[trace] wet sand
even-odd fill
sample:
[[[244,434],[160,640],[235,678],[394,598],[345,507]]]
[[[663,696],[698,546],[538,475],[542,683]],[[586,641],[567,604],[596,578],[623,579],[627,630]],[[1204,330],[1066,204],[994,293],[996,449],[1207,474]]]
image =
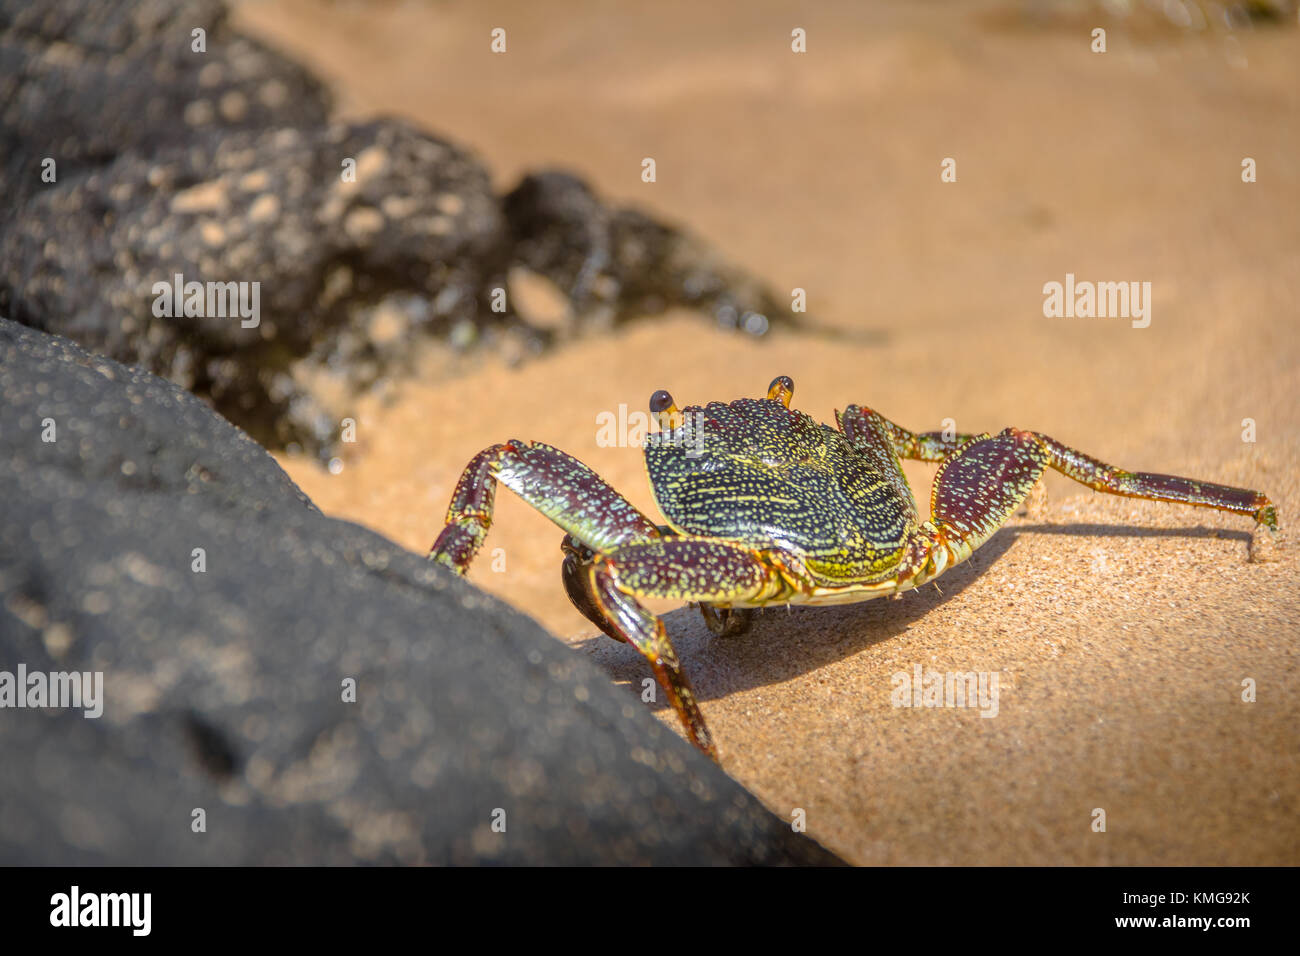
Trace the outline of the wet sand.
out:
[[[827,4],[791,18],[777,4],[747,4],[733,13],[677,2],[611,12],[599,5],[358,4],[273,0],[241,8],[238,21],[332,79],[345,114],[397,113],[476,148],[506,189],[524,169],[566,165],[606,195],[685,223],[779,290],[803,287],[818,322],[876,334],[870,344],[776,335],[757,342],[711,329],[704,318],[679,312],[576,341],[517,369],[489,356],[454,378],[432,354],[426,375],[358,406],[358,435],[336,476],[300,458],[280,460],[322,510],[366,525],[423,554],[436,534],[461,467],[483,445],[517,436],[556,444],[590,464],[640,507],[654,512],[638,450],[597,444],[597,414],[641,409],[660,386],[685,404],[760,394],[777,373],[794,376],[796,405],[825,421],[850,402],[869,405],[912,429],[1032,427],[1125,468],[1168,472],[1264,490],[1289,529],[1300,503],[1300,436],[1295,428],[1300,287],[1300,35],[1295,29],[1197,35],[1111,25],[1108,54],[1089,53],[1087,25],[1064,21],[1035,29],[989,5]],[[745,637],[712,639],[693,609],[671,610],[665,620],[731,773],[780,816],[804,809],[810,834],[859,864],[1300,864],[1300,593],[1294,537],[1266,563],[1247,562],[1251,520],[1212,511],[1102,496],[1051,474],[1045,506],[1015,518],[965,565],[904,598],[836,608],[768,609]],[[649,670],[634,651],[600,636],[568,603],[559,584],[559,530],[505,491],[473,582],[523,609],[637,695]],[[1044,318],[1042,286],[1072,273],[1081,280],[1152,282],[1150,327],[1121,318]],[[892,707],[892,676],[915,667],[999,673],[999,710]],[[933,468],[909,463],[907,472],[924,510]],[[508,54],[488,53],[488,31],[507,27]],[[808,54],[789,52],[792,27],[808,29]],[[640,182],[642,157],[657,159],[658,183]],[[1259,182],[1241,182],[1242,157],[1256,159]],[[957,159],[957,182],[939,181],[944,157]],[[1106,809],[1106,833],[1093,832],[1094,808]],[[1241,701],[1245,678],[1258,686],[1254,704]],[[1243,419],[1253,419],[1257,441],[1243,442]]]

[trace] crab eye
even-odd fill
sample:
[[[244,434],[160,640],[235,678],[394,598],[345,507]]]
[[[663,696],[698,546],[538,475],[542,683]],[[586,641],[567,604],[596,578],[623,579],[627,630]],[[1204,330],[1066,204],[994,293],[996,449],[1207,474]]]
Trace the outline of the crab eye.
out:
[[[766,397],[771,400],[780,400],[785,407],[789,408],[793,393],[794,385],[791,377],[783,375],[777,377],[771,382]]]
[[[650,411],[655,414],[675,409],[675,404],[671,394],[662,388],[653,393],[649,401]]]
[[[664,430],[671,430],[680,425],[684,417],[676,405],[670,393],[665,390],[660,389],[651,396],[649,403],[650,410],[655,416],[660,428]]]

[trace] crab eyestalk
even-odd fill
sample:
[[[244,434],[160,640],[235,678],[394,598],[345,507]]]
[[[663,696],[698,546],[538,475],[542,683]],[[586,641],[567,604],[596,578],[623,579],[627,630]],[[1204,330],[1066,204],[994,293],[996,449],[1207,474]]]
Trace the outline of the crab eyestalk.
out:
[[[779,401],[787,408],[790,407],[793,394],[794,384],[792,378],[788,376],[782,375],[774,379],[769,386],[766,398]]]
[[[683,424],[685,417],[667,390],[659,389],[650,397],[649,406],[651,413],[656,416],[657,423],[662,431],[671,431]]]

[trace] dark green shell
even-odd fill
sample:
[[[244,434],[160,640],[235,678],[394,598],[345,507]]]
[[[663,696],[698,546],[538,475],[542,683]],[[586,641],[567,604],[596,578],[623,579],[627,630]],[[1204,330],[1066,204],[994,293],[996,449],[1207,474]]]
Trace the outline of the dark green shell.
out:
[[[833,582],[871,578],[895,567],[914,524],[915,507],[907,487],[888,480],[868,458],[858,452],[840,432],[772,399],[744,399],[683,409],[685,420],[678,428],[649,435],[645,451],[646,466],[657,505],[678,532],[728,540],[759,549],[777,548],[803,556],[815,576]]]

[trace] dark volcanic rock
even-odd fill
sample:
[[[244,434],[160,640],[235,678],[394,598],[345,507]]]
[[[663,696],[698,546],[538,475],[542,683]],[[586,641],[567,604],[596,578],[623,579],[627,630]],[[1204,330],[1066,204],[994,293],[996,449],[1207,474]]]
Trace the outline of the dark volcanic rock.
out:
[[[145,367],[202,396],[268,446],[328,450],[348,409],[326,408],[319,394],[356,395],[384,375],[400,375],[410,358],[410,341],[422,334],[475,338],[480,325],[520,330],[512,311],[491,312],[489,290],[505,286],[508,252],[504,220],[484,166],[465,151],[398,121],[329,125],[329,96],[304,69],[231,30],[218,0],[60,0],[47,4],[0,0],[0,152],[14,193],[0,210],[0,313],[45,331],[66,335],[104,355]],[[177,277],[206,286],[201,307],[186,315],[164,308],[154,287]],[[237,314],[231,291],[251,307],[256,289],[256,316]],[[42,178],[46,158],[56,161],[54,182]],[[204,51],[193,50],[193,30],[204,30]],[[541,347],[541,333],[525,336],[524,347]],[[324,374],[334,387],[312,389]],[[208,302],[207,283],[221,283]]]
[[[800,325],[787,307],[777,302],[757,280],[726,263],[711,247],[685,231],[664,224],[631,207],[608,207],[576,176],[557,170],[527,175],[503,200],[516,260],[555,282],[587,317],[617,322],[636,316],[655,314],[676,306],[694,308],[712,315],[719,325],[757,335],[765,334],[774,322],[793,328]]]
[[[147,153],[240,129],[324,125],[331,101],[323,87],[303,68],[229,28],[224,4],[217,0],[0,0],[0,142],[7,147],[1,157],[9,188],[19,195],[42,189],[42,159],[55,158],[60,181],[109,162],[128,151]],[[204,52],[194,50],[194,30],[204,30]]]
[[[330,96],[306,70],[229,28],[220,0],[0,0],[0,162],[8,188],[0,212],[0,314],[150,370],[194,391],[268,447],[300,446],[327,456],[356,396],[379,381],[408,373],[416,341],[499,348],[515,359],[540,351],[554,335],[520,320],[506,291],[511,266],[528,267],[550,279],[571,298],[571,328],[593,327],[682,304],[709,311],[722,323],[756,334],[794,318],[753,280],[722,262],[702,243],[633,210],[608,209],[578,179],[557,173],[528,177],[503,205],[484,166],[467,151],[395,120],[330,125]],[[176,278],[203,288],[179,316],[166,310],[156,290]],[[204,30],[204,50],[195,51],[194,31]]]
[[[483,166],[459,149],[394,120],[365,124],[229,133],[213,151],[176,146],[147,157],[129,152],[108,166],[31,197],[24,219],[0,237],[0,260],[24,279],[12,292],[12,317],[30,326],[69,336],[101,354],[145,367],[203,396],[266,445],[280,447],[294,440],[313,448],[328,445],[348,408],[325,409],[301,383],[310,370],[340,380],[345,394],[357,394],[384,375],[404,372],[413,336],[440,333],[490,314],[486,289],[504,285],[507,267],[502,215]],[[206,284],[193,315],[185,315],[188,296],[170,291],[191,282]],[[209,303],[206,282],[224,283]]]
[[[529,620],[371,532],[321,515],[259,447],[189,394],[146,373],[88,353],[65,341],[0,319],[0,671],[102,671],[104,706],[99,719],[68,709],[0,709],[0,864],[425,862],[432,863],[829,863],[835,858],[789,828],[597,671]],[[357,680],[356,704],[341,700],[346,677]],[[190,828],[194,809],[206,811],[206,833]],[[207,570],[193,570],[201,547]],[[507,832],[492,830],[502,810]]]

